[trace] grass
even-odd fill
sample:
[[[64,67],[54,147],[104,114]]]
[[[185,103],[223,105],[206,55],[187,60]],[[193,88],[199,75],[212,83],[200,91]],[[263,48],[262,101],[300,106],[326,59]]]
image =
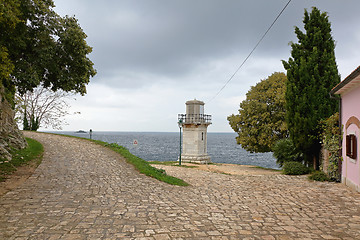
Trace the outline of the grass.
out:
[[[149,161],[148,163],[150,164],[159,165],[174,166],[188,168],[197,168],[197,166],[191,166],[183,165],[179,165],[178,161]]]
[[[93,142],[97,144],[108,148],[118,153],[124,157],[126,161],[134,166],[136,170],[143,174],[147,176],[152,177],[160,181],[173,185],[184,186],[188,186],[189,184],[182,180],[172,176],[166,174],[165,170],[156,168],[151,166],[148,162],[130,153],[128,149],[115,143],[109,143],[98,140],[69,135],[60,134],[52,133],[47,133],[62,136],[81,139]]]
[[[139,172],[147,176],[152,177],[159,180],[172,185],[184,186],[188,186],[189,184],[182,180],[168,175],[166,174],[165,170],[159,169],[153,167],[146,161],[130,153],[129,150],[124,147],[114,143],[110,144],[102,141],[68,135],[59,134],[55,134],[56,135],[87,140],[111,149],[124,157],[128,163],[132,164]],[[42,155],[43,149],[42,145],[38,142],[30,138],[26,138],[29,144],[28,148],[21,150],[12,152],[13,158],[14,159],[9,162],[0,159],[0,181],[4,181],[6,179],[6,175],[8,175],[16,171],[16,167],[28,162],[36,158],[41,159],[36,164],[40,164],[41,160],[42,159],[38,157]],[[48,134],[52,134],[54,133],[46,133]]]
[[[273,171],[279,172],[283,170],[276,169],[268,168],[258,166],[254,166],[251,168],[256,168],[264,170]]]
[[[146,175],[147,176],[152,177],[163,182],[173,185],[184,186],[188,186],[189,184],[182,180],[168,175],[166,174],[165,170],[159,169],[153,167],[146,161],[130,153],[128,149],[115,143],[108,143],[97,140],[91,140],[91,141],[103,146],[107,147],[123,156],[126,160],[127,162],[131,164],[141,173]]]
[[[28,142],[28,147],[24,149],[18,150],[12,150],[11,152],[12,156],[12,160],[8,161],[3,159],[0,159],[0,182],[5,181],[8,175],[12,174],[13,173],[18,169],[16,168],[26,164],[30,162],[36,161],[36,165],[39,165],[42,159],[43,147],[40,143],[35,140],[28,138],[26,138],[27,144]]]
[[[176,161],[150,161],[148,162],[149,164],[162,165],[173,166],[178,165],[178,162]]]

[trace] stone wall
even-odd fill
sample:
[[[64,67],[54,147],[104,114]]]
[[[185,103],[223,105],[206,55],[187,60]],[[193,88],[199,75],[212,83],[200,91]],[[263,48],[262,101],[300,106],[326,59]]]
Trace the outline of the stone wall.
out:
[[[9,153],[11,148],[19,149],[26,148],[27,144],[22,133],[20,132],[16,123],[14,119],[14,112],[11,106],[5,98],[4,95],[4,89],[0,82],[0,158],[10,160],[12,155]]]
[[[181,157],[183,162],[187,162],[206,163],[211,162],[210,157],[207,153],[207,128],[209,124],[184,124],[183,131],[183,146],[182,153]]]

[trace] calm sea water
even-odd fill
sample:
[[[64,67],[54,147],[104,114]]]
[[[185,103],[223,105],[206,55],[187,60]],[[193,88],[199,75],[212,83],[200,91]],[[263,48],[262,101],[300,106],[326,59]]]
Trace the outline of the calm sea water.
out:
[[[147,161],[177,161],[179,154],[179,133],[149,132],[93,132],[92,138],[98,140],[110,143],[116,143],[129,149],[131,153]],[[252,165],[270,168],[279,169],[279,167],[276,163],[276,160],[271,153],[250,153],[240,147],[235,141],[236,133],[208,133],[208,153],[211,157],[211,161],[217,163],[227,163],[247,165]],[[57,133],[70,135],[89,138],[89,133],[61,132],[55,132]],[[136,139],[137,145],[133,144]]]

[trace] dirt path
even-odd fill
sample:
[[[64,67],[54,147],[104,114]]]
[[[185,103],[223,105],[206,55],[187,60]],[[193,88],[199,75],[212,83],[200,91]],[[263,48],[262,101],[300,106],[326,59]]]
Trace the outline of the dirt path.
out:
[[[4,182],[0,182],[0,197],[6,193],[14,189],[15,189],[22,184],[33,174],[37,167],[37,163],[36,162],[32,162],[25,165],[17,168],[17,171],[10,175]]]

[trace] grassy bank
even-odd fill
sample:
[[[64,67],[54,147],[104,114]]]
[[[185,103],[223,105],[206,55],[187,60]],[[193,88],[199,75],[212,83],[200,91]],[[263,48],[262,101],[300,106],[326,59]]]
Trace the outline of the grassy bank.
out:
[[[20,150],[15,150],[11,151],[12,156],[13,156],[12,160],[8,161],[3,159],[0,159],[0,182],[5,181],[8,176],[16,171],[18,167],[33,162],[37,165],[39,165],[41,161],[42,158],[43,148],[42,144],[32,139],[28,138],[25,139],[28,143],[28,147],[24,149]]]
[[[168,175],[166,173],[164,170],[153,167],[146,161],[130,153],[128,149],[124,147],[114,143],[109,143],[98,140],[94,140],[92,139],[74,136],[70,135],[51,133],[46,134],[51,134],[68,137],[81,139],[93,142],[100,145],[108,148],[118,153],[124,157],[128,163],[132,164],[135,168],[137,170],[141,173],[147,176],[152,177],[160,181],[173,185],[184,186],[188,186],[189,184],[182,180]]]
[[[182,180],[168,175],[166,174],[165,170],[159,169],[153,167],[146,161],[130,153],[128,149],[115,143],[111,143],[111,144],[97,140],[90,140],[98,144],[106,147],[118,153],[124,157],[128,163],[132,164],[139,172],[146,175],[147,176],[152,177],[159,180],[172,185],[184,186],[188,186],[189,184]]]
[[[279,169],[277,169],[262,167],[258,166],[254,166],[251,168],[255,168],[265,170],[277,172],[281,172],[283,170]]]
[[[179,162],[177,161],[149,161],[148,163],[151,165],[158,165],[173,166],[187,168],[197,168],[197,166],[190,166],[182,164],[183,165],[179,165]],[[191,163],[194,164],[196,163]]]

